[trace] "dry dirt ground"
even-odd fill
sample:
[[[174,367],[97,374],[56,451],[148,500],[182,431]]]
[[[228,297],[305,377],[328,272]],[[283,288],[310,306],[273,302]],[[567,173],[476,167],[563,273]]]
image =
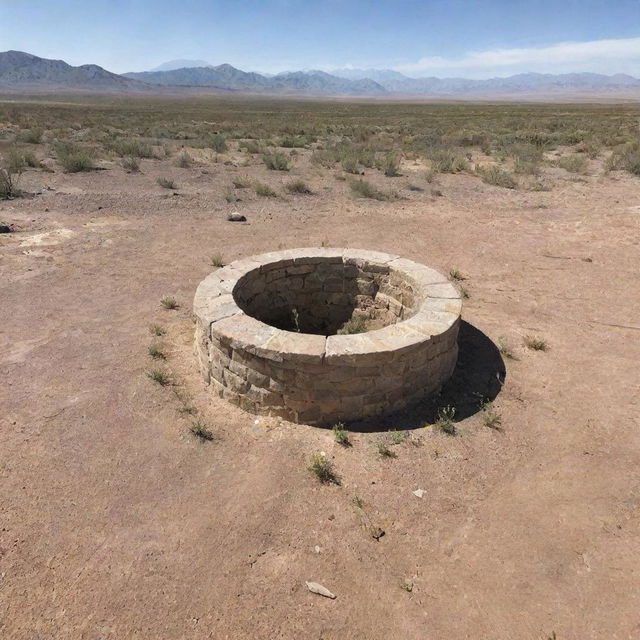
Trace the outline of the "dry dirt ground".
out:
[[[638,367],[640,360],[640,179],[621,173],[559,180],[549,192],[508,191],[463,174],[437,177],[441,198],[419,191],[393,203],[353,198],[345,182],[306,173],[316,195],[261,198],[246,192],[241,203],[226,205],[220,196],[233,175],[248,173],[276,185],[291,178],[258,166],[241,168],[219,163],[179,170],[168,160],[142,160],[140,174],[128,174],[121,168],[70,175],[29,170],[20,186],[39,195],[0,203],[0,221],[16,227],[0,238],[0,636],[8,640],[119,639],[477,639],[640,639],[640,403]],[[254,417],[208,394],[192,355],[191,303],[197,283],[212,270],[209,256],[220,251],[227,261],[261,252],[322,244],[389,251],[441,270],[458,269],[466,276],[465,322],[464,366],[491,377],[480,342],[505,338],[516,357],[505,359],[506,377],[493,405],[502,417],[502,432],[484,426],[482,412],[466,411],[454,437],[439,432],[414,415],[381,420],[378,431],[351,433],[352,448],[338,446],[330,431]],[[168,331],[161,339],[173,385],[157,386],[145,374],[158,365],[147,354],[154,322]],[[342,485],[321,485],[307,469],[311,455],[322,450],[332,459]],[[375,447],[385,431],[410,423],[417,428],[392,449],[396,458],[380,458]],[[197,418],[216,434],[215,442],[200,442],[188,429]],[[309,592],[304,582],[321,582],[338,597],[333,601]],[[538,336],[549,344],[546,353],[524,347],[524,335]],[[155,184],[161,175],[175,177],[179,196]],[[226,222],[224,215],[235,208],[247,214],[246,224]],[[173,311],[160,307],[161,296],[174,295],[181,306]],[[408,165],[401,176],[383,184],[402,186],[414,169]],[[377,541],[371,534],[378,526],[386,533]]]

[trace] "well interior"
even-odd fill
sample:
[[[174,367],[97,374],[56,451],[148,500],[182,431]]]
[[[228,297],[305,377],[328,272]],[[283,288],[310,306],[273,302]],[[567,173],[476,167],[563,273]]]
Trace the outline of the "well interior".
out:
[[[234,287],[233,296],[238,306],[247,314],[267,324],[283,330],[327,336],[342,332],[377,329],[407,318],[415,312],[414,306],[416,302],[413,287],[402,274],[388,268],[367,263],[348,263],[340,259],[318,259],[308,263],[263,265],[245,274]]]

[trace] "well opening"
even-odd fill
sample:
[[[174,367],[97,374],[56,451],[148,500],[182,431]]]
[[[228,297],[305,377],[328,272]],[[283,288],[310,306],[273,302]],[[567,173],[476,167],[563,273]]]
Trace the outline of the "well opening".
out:
[[[327,259],[308,264],[276,265],[271,269],[263,267],[249,272],[239,280],[233,291],[233,296],[238,306],[248,315],[277,329],[325,336],[366,332],[394,324],[409,317],[414,311],[415,300],[412,286],[401,274],[389,269],[372,270],[371,265],[346,263],[342,261]]]

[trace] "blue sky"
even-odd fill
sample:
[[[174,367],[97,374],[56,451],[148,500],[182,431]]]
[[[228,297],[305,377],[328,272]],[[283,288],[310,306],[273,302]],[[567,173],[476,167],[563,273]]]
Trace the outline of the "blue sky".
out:
[[[95,63],[115,72],[146,70],[174,58],[204,59],[214,64],[228,62],[243,69],[271,72],[299,69],[357,67],[393,68],[414,76],[460,76],[480,78],[529,71],[551,72],[586,71],[640,75],[640,0],[379,0],[55,0],[0,0],[0,50],[15,49],[76,64]]]

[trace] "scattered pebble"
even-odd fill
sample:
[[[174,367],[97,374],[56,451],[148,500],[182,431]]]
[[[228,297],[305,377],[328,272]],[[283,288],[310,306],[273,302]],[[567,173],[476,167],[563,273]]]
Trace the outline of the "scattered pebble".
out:
[[[246,221],[246,217],[238,212],[232,212],[227,215],[227,219],[228,221],[237,222],[242,222]]]
[[[320,546],[316,545],[314,548],[315,553],[318,554],[319,554],[321,550]]]
[[[305,583],[310,592],[332,599],[334,599],[337,597],[334,594],[321,584],[313,582],[309,582],[305,582]]]
[[[425,492],[425,491],[421,489],[418,489],[412,492],[412,493],[419,498],[422,498]]]

